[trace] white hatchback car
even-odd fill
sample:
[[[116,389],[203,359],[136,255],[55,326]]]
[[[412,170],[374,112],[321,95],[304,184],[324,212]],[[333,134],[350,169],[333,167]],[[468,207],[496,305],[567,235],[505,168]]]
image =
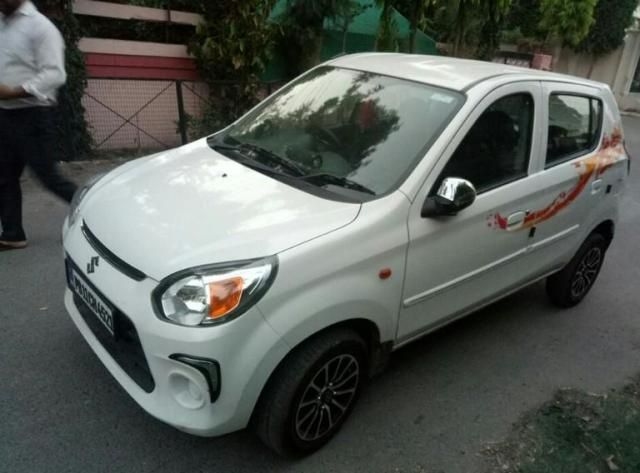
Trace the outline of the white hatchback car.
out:
[[[74,323],[113,376],[147,412],[181,430],[203,436],[220,435],[252,425],[266,444],[282,454],[304,454],[319,448],[335,434],[352,409],[367,378],[380,369],[390,352],[413,340],[544,277],[551,301],[566,308],[580,302],[594,283],[614,234],[620,198],[629,171],[619,113],[608,86],[576,78],[482,62],[398,54],[348,55],[318,66],[290,83],[224,130],[188,145],[131,162],[84,186],[78,193],[63,229],[68,285],[64,301]]]

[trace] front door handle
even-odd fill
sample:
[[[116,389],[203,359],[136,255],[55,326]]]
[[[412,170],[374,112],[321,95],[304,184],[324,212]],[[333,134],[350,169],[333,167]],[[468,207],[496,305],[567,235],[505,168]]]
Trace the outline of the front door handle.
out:
[[[507,219],[507,230],[515,230],[520,228],[523,224],[528,213],[529,212],[523,211],[519,211],[511,214]]]

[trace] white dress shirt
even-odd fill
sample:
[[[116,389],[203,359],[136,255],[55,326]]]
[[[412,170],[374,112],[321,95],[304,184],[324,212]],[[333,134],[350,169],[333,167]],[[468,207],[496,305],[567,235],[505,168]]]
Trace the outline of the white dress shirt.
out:
[[[9,17],[0,14],[0,84],[12,87],[22,87],[31,97],[8,100],[0,100],[0,109],[13,109],[40,106],[51,106],[56,104],[57,91],[66,82],[66,74],[64,64],[64,40],[54,24],[38,11],[31,1],[27,1]]]

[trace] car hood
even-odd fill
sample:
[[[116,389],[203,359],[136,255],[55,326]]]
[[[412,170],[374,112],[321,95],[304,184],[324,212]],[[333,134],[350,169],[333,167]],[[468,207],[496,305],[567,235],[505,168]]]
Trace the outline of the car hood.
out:
[[[110,173],[95,185],[85,198],[80,210],[84,222],[99,241],[118,257],[158,281],[177,271],[200,265],[256,258],[272,255],[347,225],[357,217],[361,205],[329,200],[304,192],[236,162],[212,150],[203,139],[189,145],[129,164]]]

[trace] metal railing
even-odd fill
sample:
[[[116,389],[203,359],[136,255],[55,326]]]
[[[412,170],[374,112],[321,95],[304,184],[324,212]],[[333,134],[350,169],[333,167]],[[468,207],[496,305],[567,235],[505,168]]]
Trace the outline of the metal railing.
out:
[[[200,118],[209,106],[209,89],[204,83],[191,81],[170,80],[102,79],[89,79],[83,100],[85,114],[94,143],[94,151],[98,153],[109,152],[139,153],[172,148],[188,142],[194,133],[190,128],[194,118]],[[269,95],[277,86],[273,83],[261,83],[259,98]],[[241,84],[231,81],[219,81],[214,87],[234,87]]]

